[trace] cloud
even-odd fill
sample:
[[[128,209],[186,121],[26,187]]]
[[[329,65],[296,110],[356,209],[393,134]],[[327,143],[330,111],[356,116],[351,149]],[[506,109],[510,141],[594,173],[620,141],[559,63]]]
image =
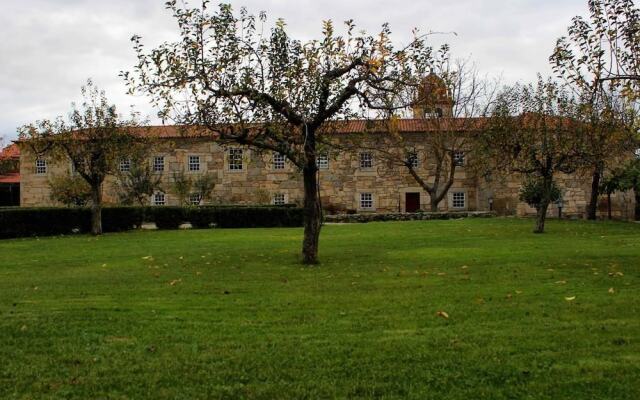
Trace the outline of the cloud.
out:
[[[118,71],[130,69],[136,63],[130,41],[132,34],[140,34],[150,46],[177,38],[176,28],[171,16],[164,8],[164,0],[4,0],[0,23],[0,105],[0,134],[14,139],[16,127],[40,118],[48,118],[67,113],[72,101],[78,100],[80,87],[90,76],[122,110],[133,104],[145,114],[155,114],[144,98],[126,96],[124,84],[118,76]],[[281,17],[285,19],[292,34],[305,40],[320,35],[322,20],[331,19],[338,23],[353,18],[360,27],[374,33],[385,22],[390,22],[397,42],[408,42],[412,28],[417,27],[422,31],[454,32],[458,35],[440,33],[432,37],[434,44],[449,42],[456,57],[472,57],[482,72],[493,75],[503,74],[505,81],[532,81],[537,72],[550,73],[547,60],[557,37],[563,35],[572,16],[586,12],[586,0],[454,0],[447,2],[439,0],[349,0],[252,0],[234,1],[234,7],[246,6],[252,12],[266,11],[272,20]]]

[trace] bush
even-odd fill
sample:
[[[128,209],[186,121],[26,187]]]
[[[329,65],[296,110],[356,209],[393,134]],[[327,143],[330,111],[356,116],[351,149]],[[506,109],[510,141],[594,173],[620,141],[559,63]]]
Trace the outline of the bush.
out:
[[[0,238],[10,238],[36,236],[45,236],[67,234],[71,234],[77,232],[88,232],[90,229],[90,213],[88,209],[82,208],[9,208],[5,209],[0,209]]]
[[[542,179],[538,178],[531,178],[524,182],[519,195],[520,200],[526,203],[537,210],[540,206],[544,195],[544,185]],[[558,201],[562,195],[560,190],[554,181],[552,181],[549,195],[551,203]]]
[[[298,227],[303,225],[303,209],[287,206],[280,207],[270,206],[243,207],[233,206],[206,206],[202,207],[105,207],[102,211],[103,232],[120,232],[130,230],[141,226],[143,222],[155,222],[159,229],[176,229],[185,222],[190,222],[194,228],[207,228],[214,226],[221,228],[288,227]],[[44,236],[90,232],[91,211],[86,208],[0,208],[0,238],[11,238],[33,236]]]
[[[178,229],[180,225],[186,222],[186,210],[184,207],[170,206],[164,206],[160,207],[151,207],[149,210],[148,220],[155,222],[158,229]]]
[[[122,232],[141,227],[141,226],[145,219],[146,213],[146,207],[107,207],[102,209],[102,223],[104,232]]]

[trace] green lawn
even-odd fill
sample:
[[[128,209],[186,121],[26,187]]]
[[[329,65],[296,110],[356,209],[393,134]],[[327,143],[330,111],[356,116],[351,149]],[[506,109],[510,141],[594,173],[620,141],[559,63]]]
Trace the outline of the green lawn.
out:
[[[321,267],[304,269],[298,262],[301,229],[275,229],[135,232],[94,238],[84,236],[0,241],[0,398],[155,399],[270,398],[559,399],[640,399],[640,225],[619,223],[549,222],[547,235],[532,235],[533,220],[495,219],[325,226],[321,241]]]

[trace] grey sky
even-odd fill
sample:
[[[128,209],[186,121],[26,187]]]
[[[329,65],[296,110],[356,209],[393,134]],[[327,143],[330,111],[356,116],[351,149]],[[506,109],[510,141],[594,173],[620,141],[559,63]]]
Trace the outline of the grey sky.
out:
[[[145,44],[152,46],[162,41],[176,38],[174,21],[164,8],[164,0],[2,0],[0,20],[0,136],[13,140],[17,126],[39,119],[67,113],[71,102],[78,99],[80,87],[90,76],[123,111],[133,103],[144,114],[154,116],[145,99],[128,96],[117,72],[131,68],[135,61],[129,39],[134,33],[143,36]],[[234,7],[247,6],[254,14],[265,9],[271,21],[281,16],[285,19],[293,35],[300,38],[318,37],[322,20],[331,19],[338,22],[353,18],[360,27],[374,33],[383,22],[389,22],[397,42],[406,42],[414,26],[423,31],[455,31],[457,35],[442,35],[434,38],[434,45],[445,41],[450,43],[455,57],[471,57],[483,74],[502,75],[505,82],[534,80],[537,72],[550,73],[547,60],[557,37],[563,35],[572,17],[586,12],[587,0],[327,0],[232,0]]]

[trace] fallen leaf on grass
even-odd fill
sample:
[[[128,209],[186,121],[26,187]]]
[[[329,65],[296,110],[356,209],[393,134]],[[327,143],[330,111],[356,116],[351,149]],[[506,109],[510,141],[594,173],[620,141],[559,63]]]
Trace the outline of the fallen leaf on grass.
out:
[[[153,259],[152,256],[146,256],[141,258],[144,260],[151,260]]]
[[[178,280],[174,280],[169,283],[170,286],[174,286],[179,283],[182,282],[182,279],[176,279]]]
[[[441,317],[445,319],[449,319],[449,317],[448,313],[447,313],[443,311],[438,311],[436,314],[436,316]]]
[[[613,294],[615,294],[615,290],[614,288],[610,288],[608,291],[608,293]]]
[[[570,297],[565,297],[565,300],[570,302],[575,300],[577,298],[574,296]]]
[[[567,284],[567,281],[558,281],[554,283],[556,284],[560,284],[562,285]]]

